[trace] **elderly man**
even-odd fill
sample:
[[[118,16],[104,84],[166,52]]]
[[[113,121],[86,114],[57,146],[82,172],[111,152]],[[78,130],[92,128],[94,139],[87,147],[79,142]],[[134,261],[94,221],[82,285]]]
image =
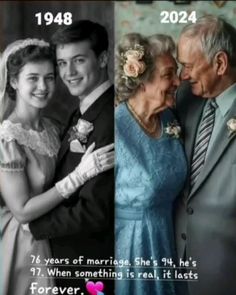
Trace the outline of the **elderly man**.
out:
[[[178,46],[178,60],[182,65],[181,78],[186,81],[178,91],[177,100],[177,110],[182,124],[189,169],[189,177],[182,195],[178,200],[176,207],[176,238],[179,257],[190,261],[197,261],[198,282],[188,282],[188,290],[190,295],[236,295],[236,289],[236,158],[236,33],[236,29],[224,20],[214,16],[209,15],[198,19],[196,23],[186,26],[181,33]]]

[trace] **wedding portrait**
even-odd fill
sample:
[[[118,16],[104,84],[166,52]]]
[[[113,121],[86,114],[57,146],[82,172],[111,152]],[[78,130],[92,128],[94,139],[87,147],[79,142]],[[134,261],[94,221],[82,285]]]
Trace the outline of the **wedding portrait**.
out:
[[[0,82],[0,175],[1,205],[1,229],[2,295],[55,294],[86,294],[91,287],[91,283],[76,275],[81,271],[95,272],[99,269],[86,264],[87,259],[105,259],[114,256],[114,98],[113,76],[113,3],[65,2],[47,1],[43,2],[15,1],[11,2],[3,1],[1,5],[1,27],[3,31],[1,38]],[[113,295],[114,279],[104,282],[104,293]],[[81,265],[76,260],[82,256],[85,262]]]
[[[236,3],[232,1],[105,1],[0,1],[0,182],[1,228],[0,251],[1,279],[1,295],[67,294],[91,295],[236,295],[236,232],[236,50]]]

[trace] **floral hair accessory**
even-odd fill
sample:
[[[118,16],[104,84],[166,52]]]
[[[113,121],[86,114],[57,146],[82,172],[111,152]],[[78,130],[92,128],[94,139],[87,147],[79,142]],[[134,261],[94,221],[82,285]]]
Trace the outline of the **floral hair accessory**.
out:
[[[75,139],[79,140],[81,143],[85,143],[87,142],[87,138],[90,132],[94,129],[93,124],[83,119],[79,119],[76,125],[72,127],[72,128],[70,131],[70,136],[69,141],[71,141]]]
[[[181,127],[179,126],[177,121],[176,120],[172,121],[174,122],[168,123],[166,128],[164,128],[165,133],[170,136],[174,138],[180,138],[181,131]]]
[[[144,73],[145,69],[146,69],[146,65],[144,61],[142,61],[142,59],[144,56],[144,48],[143,46],[139,44],[135,44],[133,48],[128,49],[124,54],[123,52],[121,56],[122,58],[123,70],[125,75],[121,76],[126,79],[129,77],[132,78],[137,78],[140,74]]]
[[[134,45],[134,49],[130,49],[126,51],[124,55],[127,59],[128,60],[133,60],[133,59],[137,60],[141,60],[143,58],[144,54],[144,47],[142,45],[136,44]]]
[[[227,125],[229,132],[229,136],[232,136],[230,135],[236,133],[236,118],[233,118],[227,121]]]

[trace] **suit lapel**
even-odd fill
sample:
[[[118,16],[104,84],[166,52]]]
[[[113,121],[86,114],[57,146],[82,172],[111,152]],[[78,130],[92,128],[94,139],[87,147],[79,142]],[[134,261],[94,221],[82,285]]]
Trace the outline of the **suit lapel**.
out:
[[[214,168],[214,167],[220,159],[226,149],[230,143],[235,137],[235,133],[230,136],[229,135],[229,131],[227,125],[227,121],[232,118],[236,117],[236,99],[231,109],[226,116],[220,130],[214,143],[212,147],[212,151],[215,151],[210,153],[209,153],[208,157],[202,170],[189,196],[190,199],[196,192],[199,188],[204,182],[207,178],[209,174]]]
[[[83,119],[88,121],[92,123],[96,118],[102,110],[104,105],[106,104],[108,100],[113,99],[114,99],[114,87],[112,86],[103,93],[88,109],[81,117]],[[70,144],[68,140],[69,136],[68,132],[71,126],[72,126],[77,123],[72,124],[73,120],[74,119],[70,120],[70,121],[68,130],[63,140],[62,141],[61,148],[58,156],[58,160],[56,161],[60,162],[66,153],[69,148]],[[72,116],[73,118],[74,114],[75,116],[76,110]]]

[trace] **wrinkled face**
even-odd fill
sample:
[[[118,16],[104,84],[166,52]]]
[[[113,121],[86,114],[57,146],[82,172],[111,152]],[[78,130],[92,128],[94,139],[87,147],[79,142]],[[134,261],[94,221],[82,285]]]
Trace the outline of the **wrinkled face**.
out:
[[[107,64],[107,60],[104,59],[104,53],[97,57],[94,52],[91,48],[89,41],[82,41],[74,43],[70,43],[63,45],[58,45],[56,51],[58,68],[59,70],[59,74],[64,83],[67,87],[70,92],[73,96],[77,96],[83,98],[89,94],[103,82],[103,78],[102,73]]]
[[[42,108],[46,107],[52,96],[55,86],[55,79],[54,68],[53,64],[49,61],[43,61],[39,62],[30,62],[25,64],[22,68],[17,78],[12,78],[11,82],[11,86],[16,90],[16,99],[21,101],[20,103],[26,104],[36,108]]]
[[[178,60],[182,65],[181,76],[180,74],[182,80],[188,80],[191,85],[193,94],[207,98],[215,96],[215,90],[217,85],[219,81],[214,63],[209,63],[206,58],[201,49],[200,41],[196,38],[189,38],[182,36],[179,41],[178,48]]]
[[[156,61],[155,67],[155,71],[153,75],[153,79],[150,81],[144,84],[148,95],[150,98],[156,101],[158,105],[164,109],[168,107],[172,107],[175,102],[175,93],[177,88],[179,84],[179,79],[177,75],[177,64],[173,56],[169,54],[164,54],[166,55],[159,56]]]

